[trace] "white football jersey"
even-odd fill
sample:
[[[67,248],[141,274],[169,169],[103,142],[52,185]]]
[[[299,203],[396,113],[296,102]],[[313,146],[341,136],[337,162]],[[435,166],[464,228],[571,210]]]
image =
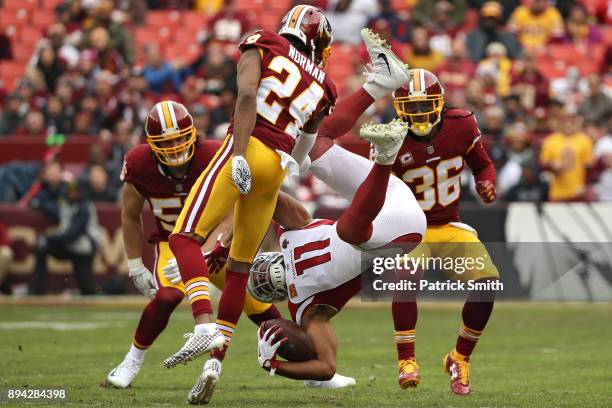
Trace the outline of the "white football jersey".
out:
[[[295,304],[300,303],[314,295],[337,287],[347,282],[361,274],[361,251],[350,244],[341,240],[336,231],[336,223],[329,220],[315,220],[307,226],[299,230],[285,231],[280,237],[280,246],[284,258],[286,282],[290,301]]]

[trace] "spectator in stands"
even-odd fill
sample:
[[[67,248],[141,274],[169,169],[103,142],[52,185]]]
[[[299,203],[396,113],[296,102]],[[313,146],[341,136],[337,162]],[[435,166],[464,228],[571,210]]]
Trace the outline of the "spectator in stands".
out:
[[[207,134],[211,135],[216,134],[221,134],[226,133],[223,131],[218,131],[217,127],[226,128],[233,114],[236,100],[236,97],[232,89],[226,89],[221,92],[219,99],[219,104],[211,111],[211,122]]]
[[[503,9],[501,19],[502,24],[505,24],[509,19],[514,10],[521,4],[522,0],[503,0]],[[483,6],[491,0],[467,0],[467,1],[471,8],[480,10]]]
[[[222,4],[221,8],[216,14],[212,16],[207,25],[205,35],[205,40],[216,40],[226,45],[230,44],[234,48],[239,43],[242,36],[252,29],[253,25],[248,15],[244,12],[236,9],[234,0],[222,0]]]
[[[7,227],[0,221],[0,286],[1,286],[7,274],[13,259],[13,252],[11,246],[11,240],[8,231]]]
[[[435,2],[432,16],[429,22],[424,25],[427,29],[430,37],[430,44],[433,49],[439,52],[447,58],[452,54],[452,44],[454,39],[459,38],[464,41],[464,33],[461,32],[461,26],[455,24],[451,17],[456,6],[451,1],[445,0]]]
[[[86,50],[90,50],[95,53],[95,59],[100,70],[105,70],[115,74],[119,73],[120,70],[124,63],[122,55],[116,50],[112,48],[110,41],[110,36],[108,30],[103,27],[99,26],[92,29],[85,40]]]
[[[506,147],[506,161],[503,166],[499,169],[497,183],[498,194],[503,195],[515,186],[520,183],[523,171],[523,167],[526,163],[532,166],[535,161],[534,153],[530,143],[528,130],[525,124],[519,122],[508,128],[504,136],[504,143]]]
[[[97,129],[103,128],[108,129],[112,129],[114,125],[121,117],[121,111],[122,107],[118,97],[118,93],[116,88],[119,83],[119,78],[115,75],[107,71],[101,71],[96,79],[95,92],[98,106],[101,112],[101,116],[95,116]]]
[[[56,230],[50,233],[39,236],[36,246],[36,262],[30,285],[30,294],[41,295],[46,292],[45,283],[47,272],[47,259],[49,255],[59,259],[70,260],[73,266],[73,272],[82,295],[92,295],[96,292],[93,277],[93,259],[101,241],[101,233],[95,208],[92,203],[85,198],[77,182],[73,181],[67,185],[66,194],[53,204],[57,207],[57,211],[49,215],[58,221],[58,226]]]
[[[10,37],[6,34],[0,25],[0,60],[13,60],[12,43]]]
[[[505,125],[511,125],[519,122],[524,123],[529,119],[526,111],[521,103],[520,96],[516,94],[510,94],[502,99],[502,104],[505,115]]]
[[[424,25],[430,23],[433,16],[437,13],[448,13],[448,23],[448,27],[458,27],[462,25],[465,20],[465,15],[467,7],[465,0],[420,0],[412,10],[412,18],[417,24]],[[443,4],[441,8],[439,3]]]
[[[208,109],[202,104],[197,103],[191,106],[189,110],[192,114],[194,121],[194,127],[197,129],[199,138],[202,140],[207,138],[207,132],[210,126],[211,120],[210,114]]]
[[[391,0],[378,0],[380,9],[380,13],[371,19],[367,26],[374,29],[375,24],[377,21],[384,20],[388,25],[391,35],[391,37],[387,40],[395,40],[404,43],[408,43],[410,40],[410,32],[409,28],[410,20],[410,15],[404,10],[395,10]]]
[[[612,117],[609,117],[607,124],[607,134],[598,139],[594,148],[594,156],[597,163],[597,166],[601,173],[600,174],[596,189],[599,201],[604,201],[608,202],[612,201]]]
[[[361,29],[365,27],[368,21],[379,13],[379,6],[377,0],[330,0],[330,4],[326,15],[334,32],[334,41],[355,45],[360,44],[362,40],[360,34]]]
[[[493,42],[487,46],[487,58],[481,61],[477,68],[476,73],[485,80],[485,84],[490,84],[496,94],[502,97],[508,95],[510,91],[512,62],[507,56],[507,51],[503,43]]]
[[[587,169],[593,165],[593,144],[590,138],[580,130],[581,122],[577,116],[565,111],[556,132],[546,137],[543,142],[540,154],[540,163],[543,169],[549,171],[551,176],[549,196],[551,201],[580,201],[585,198]]]
[[[504,111],[499,105],[492,105],[483,110],[483,119],[480,123],[481,131],[484,138],[493,141],[501,142],[504,131]]]
[[[540,178],[534,162],[528,162],[523,163],[521,166],[521,177],[520,182],[511,188],[503,197],[504,201],[513,202],[534,202],[538,203],[548,201],[548,185]]]
[[[44,116],[42,112],[37,110],[30,110],[26,115],[22,126],[15,131],[15,135],[20,136],[43,137],[47,135],[46,131],[45,122]]]
[[[0,117],[0,136],[9,136],[14,134],[21,124],[27,110],[27,105],[18,93],[12,93],[7,96],[5,108]]]
[[[612,116],[612,98],[604,93],[604,88],[599,75],[594,74],[588,77],[589,94],[580,107],[578,111],[581,116],[587,121],[598,123],[603,123]]]
[[[92,8],[91,13],[94,27],[104,27],[108,33],[109,39],[109,47],[119,53],[124,61],[128,64],[133,64],[135,61],[135,53],[133,41],[130,31],[127,30],[124,23],[126,19],[124,13],[115,8],[112,0],[100,0],[98,4]],[[115,16],[118,21],[114,21],[113,17],[113,11]],[[89,33],[87,31],[84,36],[87,37]]]
[[[595,6],[595,15],[599,24],[611,26],[612,24],[612,8],[610,4],[610,0],[598,0]]]
[[[549,0],[529,0],[524,4],[516,8],[513,13],[508,24],[511,31],[516,33],[523,47],[531,49],[538,49],[542,48],[552,40],[562,38],[564,33],[563,20],[561,15],[555,7],[551,5]]]
[[[550,103],[549,90],[549,81],[541,72],[537,67],[535,56],[531,52],[525,51],[521,60],[517,62],[512,76],[511,87],[512,92],[522,96],[522,102],[527,109],[532,109],[535,107],[541,107],[546,106]]]
[[[467,36],[466,43],[471,61],[478,61],[484,58],[487,46],[494,41],[503,44],[506,48],[509,59],[516,59],[521,52],[520,45],[513,34],[505,32],[501,24],[502,18],[502,5],[496,1],[486,1],[480,10],[479,26],[470,32]]]
[[[146,80],[151,91],[156,93],[173,92],[179,92],[181,84],[181,76],[168,61],[164,60],[157,45],[153,43],[149,43],[144,46],[145,61],[145,65],[142,71],[142,75]]]
[[[104,166],[102,165],[96,164],[89,167],[89,169],[86,175],[88,177],[83,182],[83,190],[86,198],[93,202],[117,202],[117,190],[114,190],[108,179],[108,175]]]
[[[191,70],[199,78],[204,79],[203,87],[200,91],[207,93],[219,94],[223,89],[230,89],[237,93],[236,75],[237,76],[235,63],[225,54],[223,43],[216,41],[210,41],[205,50],[191,65]]]
[[[183,10],[187,10],[192,8],[196,0],[147,0],[147,4],[150,9],[170,9]]]
[[[54,95],[50,95],[47,101],[44,111],[45,122],[47,127],[46,134],[66,134],[68,135],[72,133],[72,116],[64,109],[64,105],[60,97]]]
[[[565,41],[574,43],[576,45],[582,45],[600,43],[602,39],[600,29],[590,21],[590,17],[586,8],[582,3],[575,3],[571,6],[569,14],[565,22]]]
[[[39,57],[36,66],[37,71],[41,74],[44,79],[44,82],[48,91],[52,93],[55,91],[58,78],[66,71],[66,66],[64,62],[58,58],[54,50],[49,44],[41,48],[39,52]]]
[[[418,26],[412,29],[412,50],[408,52],[405,58],[406,62],[413,68],[422,68],[430,71],[435,72],[444,60],[444,56],[440,53],[432,49],[429,42],[430,39],[427,31],[423,26]]]
[[[473,62],[468,59],[465,43],[460,37],[453,41],[453,52],[450,58],[446,59],[440,66],[438,70],[437,75],[441,83],[444,84],[445,98],[453,105],[458,106],[462,106],[459,100],[460,95],[464,93],[468,82],[473,76],[475,72],[475,68]]]
[[[79,50],[72,44],[68,41],[66,27],[61,23],[53,23],[47,30],[46,37],[41,40],[38,46],[39,49],[46,45],[50,45],[53,49],[60,60],[65,64],[68,69],[73,69],[78,65],[79,59]]]

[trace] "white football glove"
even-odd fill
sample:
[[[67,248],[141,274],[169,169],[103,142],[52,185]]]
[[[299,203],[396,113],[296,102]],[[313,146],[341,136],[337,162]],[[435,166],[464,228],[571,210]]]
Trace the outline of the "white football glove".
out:
[[[260,366],[265,369],[269,369],[270,375],[273,376],[278,366],[278,362],[276,358],[278,348],[287,342],[289,338],[285,337],[277,340],[276,336],[281,333],[282,329],[277,325],[272,325],[267,331],[263,332],[263,322],[262,324],[257,332],[258,344],[258,361]]]
[[[164,276],[173,284],[177,284],[182,282],[182,279],[180,273],[178,264],[175,258],[171,258],[166,264],[163,269]]]
[[[237,188],[241,195],[246,195],[249,193],[251,186],[251,171],[247,161],[243,156],[234,156],[232,159],[232,178],[233,182]]]
[[[128,259],[128,267],[129,275],[132,279],[135,286],[140,293],[151,299],[154,297],[157,291],[154,278],[152,274],[142,262],[142,258],[137,258],[133,259]]]

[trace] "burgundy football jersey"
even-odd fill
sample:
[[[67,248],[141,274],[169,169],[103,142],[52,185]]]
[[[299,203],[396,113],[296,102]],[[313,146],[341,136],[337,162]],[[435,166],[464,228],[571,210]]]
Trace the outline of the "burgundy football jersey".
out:
[[[149,242],[167,241],[169,235],[172,231],[183,206],[185,200],[196,180],[205,169],[221,145],[219,141],[206,140],[198,144],[190,164],[189,170],[185,177],[179,180],[173,178],[167,174],[167,170],[157,161],[148,144],[140,144],[131,149],[125,157],[121,180],[133,184],[137,191],[148,202],[156,221],[156,230],[149,238]]]
[[[427,217],[428,225],[440,225],[459,220],[459,204],[461,193],[460,175],[464,167],[464,157],[480,139],[480,133],[474,115],[467,111],[455,108],[444,111],[440,131],[430,142],[407,136],[398,154],[393,167],[393,172],[410,187]]]
[[[315,63],[299,51],[284,37],[266,30],[259,30],[247,37],[239,46],[241,51],[255,46],[260,50],[261,60],[261,78],[257,94],[257,117],[253,135],[270,147],[291,153],[298,133],[311,116],[335,104],[337,94],[335,84]],[[233,120],[228,132],[232,132]]]

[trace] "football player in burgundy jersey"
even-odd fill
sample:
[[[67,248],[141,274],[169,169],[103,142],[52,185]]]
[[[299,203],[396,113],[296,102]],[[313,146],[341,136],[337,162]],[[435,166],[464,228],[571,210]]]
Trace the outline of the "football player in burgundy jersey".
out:
[[[481,134],[472,112],[445,106],[443,87],[435,75],[425,69],[413,69],[410,81],[394,92],[394,104],[398,117],[408,123],[409,131],[393,167],[393,172],[411,187],[427,217],[428,227],[423,242],[414,252],[415,256],[458,257],[484,260],[484,267],[469,268],[462,274],[457,274],[453,277],[462,281],[489,282],[496,283],[499,278],[499,273],[474,229],[461,222],[459,215],[459,202],[461,194],[460,175],[466,162],[475,178],[477,192],[483,202],[490,203],[496,199],[496,173],[495,168],[481,141]],[[469,293],[462,312],[462,323],[455,347],[444,359],[444,369],[451,377],[451,391],[462,395],[470,393],[469,372],[469,358],[482,333],[493,309],[495,291],[474,290]],[[417,312],[416,297],[402,304],[403,313],[395,315],[396,333],[399,363],[399,382],[402,387],[417,386],[420,380],[414,352]],[[441,245],[451,242],[456,245]]]
[[[126,154],[121,178],[124,184],[122,195],[122,230],[130,277],[140,292],[152,300],[144,309],[135,333],[130,350],[121,364],[109,373],[107,381],[115,387],[123,388],[128,387],[139,371],[146,351],[164,329],[174,309],[182,300],[185,294],[185,288],[176,269],[164,272],[164,268],[173,256],[168,244],[168,239],[189,190],[197,178],[210,162],[220,145],[215,141],[205,141],[198,143],[192,117],[182,104],[171,101],[163,101],[155,105],[149,113],[145,126],[148,143],[137,145]],[[149,240],[155,247],[155,269],[153,275],[142,263],[143,234],[142,213],[145,202],[149,205],[155,218],[156,228]],[[247,295],[244,310],[256,324],[281,314],[274,306],[260,303]],[[217,270],[211,273],[211,283],[223,290],[225,269]]]
[[[350,244],[360,245],[364,243],[389,242],[407,233],[407,242],[420,240],[420,232],[425,223],[424,216],[413,195],[399,179],[393,177],[385,199],[385,193],[390,165],[375,165],[365,159],[354,155],[334,144],[333,140],[349,131],[363,111],[376,100],[388,94],[409,79],[408,69],[393,53],[387,43],[369,29],[363,29],[362,36],[371,60],[365,83],[362,88],[340,102],[332,114],[324,122],[315,143],[305,161],[303,168],[307,168],[310,160],[314,161],[313,169],[319,169],[317,175],[336,191],[352,199],[354,203],[345,213],[338,225],[335,243],[339,244],[338,250],[352,250],[350,259],[354,261],[355,250]],[[216,352],[205,364],[203,371],[188,395],[190,403],[208,403],[220,376],[222,364]],[[310,218],[300,204],[281,193],[274,215],[277,222],[291,228],[300,228],[308,224]],[[355,282],[345,285],[341,284],[354,278],[355,268],[343,268],[342,261],[321,265],[324,269],[332,266],[335,271],[342,272],[333,280],[346,290],[341,290],[339,295],[332,290],[321,289],[329,297],[337,300],[338,309],[354,294]],[[316,380],[305,382],[308,387],[337,388],[354,384],[353,378],[336,375],[328,381],[315,381],[330,378],[319,371],[302,377]],[[336,227],[324,222],[305,229],[305,235],[310,237],[310,233],[334,233]],[[395,154],[392,147],[399,148],[400,144],[396,140],[382,150],[389,150],[387,160],[390,164]],[[335,345],[330,345],[334,351],[327,354],[325,364],[333,354],[335,362]],[[397,222],[397,213],[402,214],[402,222]],[[399,199],[390,200],[391,193]],[[320,338],[327,344],[326,338]],[[260,268],[262,261],[257,261]]]
[[[238,45],[241,52],[237,73],[238,93],[235,110],[227,136],[217,155],[202,173],[192,188],[169,240],[170,246],[176,258],[192,309],[195,325],[194,332],[180,350],[163,362],[169,368],[191,360],[211,350],[224,347],[231,339],[242,310],[250,265],[270,225],[281,183],[287,174],[295,172],[314,142],[320,121],[336,103],[336,86],[323,70],[329,55],[332,39],[331,28],[324,14],[316,7],[300,5],[291,9],[283,20],[279,33],[262,30],[254,32]],[[227,264],[226,283],[215,322],[208,293],[209,273],[200,249],[201,243],[232,209],[234,209],[234,235]]]

